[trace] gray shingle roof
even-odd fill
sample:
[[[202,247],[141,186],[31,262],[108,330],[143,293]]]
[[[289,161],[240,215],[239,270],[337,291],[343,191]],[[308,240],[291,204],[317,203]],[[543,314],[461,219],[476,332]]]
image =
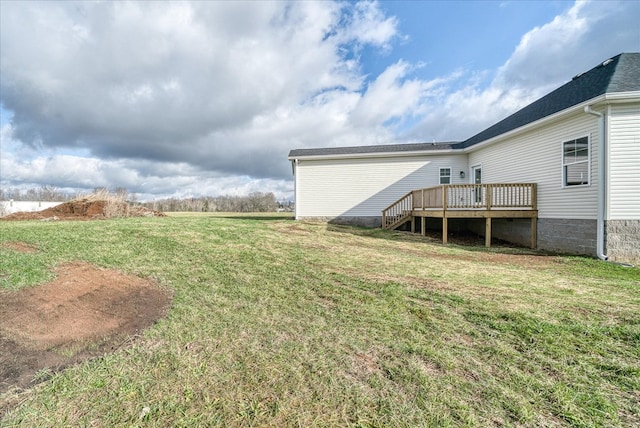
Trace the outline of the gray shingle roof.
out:
[[[465,148],[513,130],[594,98],[607,93],[634,91],[640,91],[640,53],[623,53],[605,61],[592,69],[575,77],[569,82],[497,123],[459,144],[457,148]]]
[[[554,114],[566,109],[607,93],[640,91],[640,53],[622,53],[575,77],[567,83],[543,97],[468,139],[462,142],[402,144],[367,146],[318,148],[310,149],[295,149],[290,151],[289,157],[353,154],[388,153],[458,149],[463,149],[493,138]]]
[[[309,156],[338,155],[380,153],[392,153],[405,152],[424,151],[443,150],[452,149],[456,142],[447,142],[445,143],[423,143],[401,144],[378,145],[368,146],[336,147],[304,149],[295,149],[290,151],[289,156],[294,158],[298,157]]]

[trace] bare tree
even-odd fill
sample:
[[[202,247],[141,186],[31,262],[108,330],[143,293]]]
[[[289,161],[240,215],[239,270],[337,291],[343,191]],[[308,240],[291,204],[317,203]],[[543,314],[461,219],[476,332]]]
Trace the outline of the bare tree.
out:
[[[247,196],[231,196],[225,195],[214,197],[189,198],[180,200],[173,198],[158,200],[144,204],[147,207],[155,210],[166,211],[219,212],[275,212],[279,205],[274,194],[270,193],[254,192]]]

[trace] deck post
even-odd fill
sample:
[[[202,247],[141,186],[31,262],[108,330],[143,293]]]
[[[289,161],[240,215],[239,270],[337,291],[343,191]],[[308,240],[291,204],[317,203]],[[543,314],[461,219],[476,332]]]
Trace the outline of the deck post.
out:
[[[486,217],[485,226],[485,245],[488,249],[491,245],[491,236],[492,232],[491,229],[492,225],[492,221],[491,217]]]
[[[448,244],[448,229],[447,206],[448,203],[447,198],[447,189],[445,185],[441,186],[442,192],[442,205],[443,211],[442,224],[443,244]]]
[[[537,210],[537,183],[533,183],[531,189],[531,209],[533,210]]]
[[[446,185],[442,185],[441,187],[442,197],[442,207],[445,212],[446,212],[448,202],[447,199],[447,190]]]
[[[427,217],[423,216],[421,218],[421,232],[422,236],[426,236],[426,218]]]
[[[411,233],[415,233],[416,223],[415,216],[412,216],[411,221]]]
[[[531,218],[531,248],[536,250],[537,246],[537,216]]]
[[[448,238],[448,218],[445,216],[443,216],[442,221],[442,238],[443,244],[447,244]]]

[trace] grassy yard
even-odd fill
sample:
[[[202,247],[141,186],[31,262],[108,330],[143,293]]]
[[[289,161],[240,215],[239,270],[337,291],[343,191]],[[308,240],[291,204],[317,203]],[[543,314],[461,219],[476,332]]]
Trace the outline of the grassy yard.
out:
[[[0,241],[29,243],[40,251],[25,254],[3,248],[0,260],[0,288],[8,289],[31,287],[50,280],[53,266],[77,259],[149,278],[175,290],[173,305],[167,317],[117,351],[67,369],[17,397],[20,405],[0,419],[0,426],[394,426],[639,426],[640,416],[640,270],[578,257],[549,256],[521,249],[442,246],[434,240],[398,232],[298,222],[282,216],[205,216],[201,215],[80,222],[0,222]]]

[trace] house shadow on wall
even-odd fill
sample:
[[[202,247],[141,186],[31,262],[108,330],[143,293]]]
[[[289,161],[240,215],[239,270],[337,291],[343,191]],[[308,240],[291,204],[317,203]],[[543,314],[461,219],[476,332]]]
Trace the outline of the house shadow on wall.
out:
[[[381,228],[382,222],[382,210],[386,208],[411,191],[422,188],[438,186],[436,180],[439,175],[438,167],[434,166],[430,162],[408,174],[344,212],[328,221],[329,225],[345,225],[369,228]],[[483,237],[473,231],[484,225],[483,219],[448,219],[448,237],[461,240],[469,244],[477,240],[480,245],[484,245]],[[427,237],[437,239],[442,243],[442,219],[429,217],[425,233]],[[412,223],[408,222],[396,230],[410,232]],[[416,233],[421,234],[421,221],[416,221],[415,229]]]
[[[382,210],[386,208],[411,191],[423,188],[438,186],[436,179],[439,175],[438,167],[429,163],[406,175],[338,216],[328,220],[329,227],[341,225],[345,225],[369,228],[381,228],[382,222]],[[493,222],[493,236],[491,240],[492,245],[517,248],[528,247],[530,242],[530,219],[495,218]],[[448,218],[448,242],[459,245],[484,247],[485,243],[484,239],[485,223],[484,218]],[[396,230],[425,239],[432,240],[442,243],[443,218],[436,218],[428,217],[426,221],[426,226],[423,237],[421,220],[416,219],[413,229],[415,233],[411,234],[412,226],[411,222],[406,222]],[[379,235],[389,237],[395,234],[386,233]]]

